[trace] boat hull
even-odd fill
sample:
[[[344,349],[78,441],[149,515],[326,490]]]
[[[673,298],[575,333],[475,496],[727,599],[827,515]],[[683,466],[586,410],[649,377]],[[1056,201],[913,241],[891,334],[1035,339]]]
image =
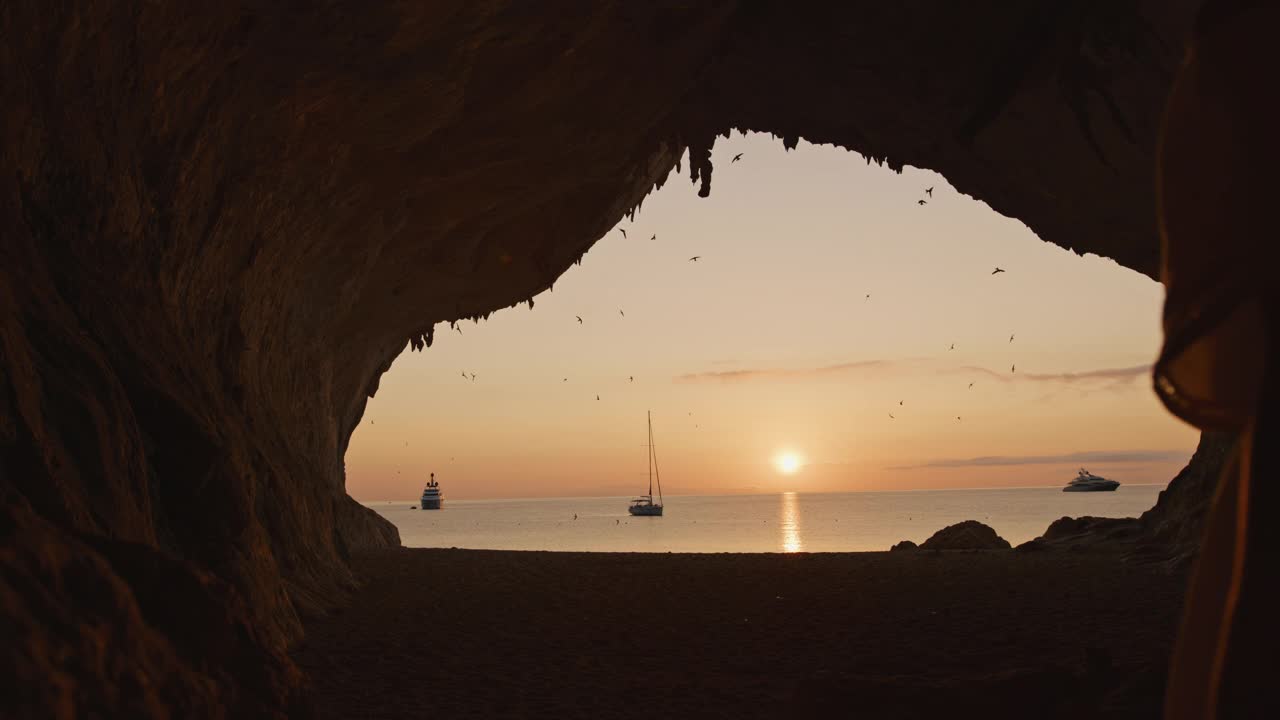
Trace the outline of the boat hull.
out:
[[[421,502],[421,509],[426,510],[434,510],[441,509],[443,505],[443,498],[423,498]]]
[[[1092,484],[1085,486],[1080,485],[1074,486],[1069,485],[1063,488],[1063,492],[1099,492],[1114,491],[1119,487],[1120,483],[1115,481],[1106,481],[1108,482]]]
[[[628,508],[629,513],[633,516],[663,516],[663,506],[659,505],[633,505]]]

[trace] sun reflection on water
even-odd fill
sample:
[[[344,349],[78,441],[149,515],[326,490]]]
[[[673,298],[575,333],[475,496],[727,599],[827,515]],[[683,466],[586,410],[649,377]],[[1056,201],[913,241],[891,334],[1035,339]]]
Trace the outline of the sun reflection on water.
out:
[[[800,513],[797,494],[793,492],[783,492],[780,497],[780,543],[782,551],[787,553],[802,552],[804,548],[801,536],[800,519]]]

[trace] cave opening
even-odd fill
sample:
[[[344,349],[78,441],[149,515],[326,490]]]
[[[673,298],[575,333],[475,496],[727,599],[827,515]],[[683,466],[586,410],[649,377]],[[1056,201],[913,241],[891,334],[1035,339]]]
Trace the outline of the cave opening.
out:
[[[1208,716],[1220,689],[1237,703],[1267,682],[1241,655],[1239,637],[1266,648],[1268,596],[1226,572],[1254,573],[1273,549],[1247,534],[1251,487],[1248,463],[1270,457],[1253,400],[1272,385],[1242,372],[1240,358],[1262,358],[1270,328],[1244,327],[1220,346],[1196,285],[1245,269],[1227,301],[1258,293],[1272,248],[1261,246],[1275,150],[1256,91],[1235,81],[1261,61],[1275,10],[1263,3],[1147,2],[1038,5],[947,3],[862,4],[610,3],[546,13],[511,3],[139,6],[17,0],[0,31],[4,177],[0,178],[0,569],[7,674],[20,689],[0,700],[0,715],[301,717],[300,704],[333,716],[421,716],[424,693],[405,679],[422,665],[433,713],[619,716],[617,701],[661,684],[674,706],[777,717],[815,697],[831,710],[903,715],[904,702],[928,717],[970,708],[1013,718],[1047,707],[1063,716],[1155,715],[1185,573],[1234,432],[1243,434],[1205,549],[1208,569],[1186,624],[1194,644],[1170,687],[1188,689],[1187,717]],[[1237,401],[1207,410],[1220,393],[1177,397],[1208,374],[1181,363],[1159,385],[1172,411],[1206,429],[1200,448],[1126,555],[1026,552],[843,560],[806,553],[743,558],[585,557],[401,549],[396,529],[346,494],[346,446],[383,374],[404,348],[442,339],[445,325],[533,299],[665,179],[679,157],[707,191],[716,133],[741,127],[857,149],[892,167],[928,167],[1054,244],[1097,253],[1154,279],[1166,238],[1185,284],[1171,286],[1170,355],[1207,348]],[[822,459],[846,457],[795,437],[750,438],[760,469],[786,454],[792,487]],[[1174,201],[1157,216],[1156,157],[1174,158]],[[783,363],[730,369],[848,369],[780,355]],[[1157,147],[1163,117],[1181,132],[1171,154]],[[779,339],[811,318],[764,325],[756,331]],[[641,644],[617,631],[656,614]],[[1071,544],[1093,523],[1054,525]],[[1249,600],[1239,616],[1216,600],[1226,593]],[[682,648],[685,674],[664,664],[668,647]],[[716,155],[717,188],[736,164]],[[574,642],[548,657],[548,638]],[[443,390],[420,403],[452,402]],[[720,388],[691,378],[682,388]]]
[[[881,551],[903,538],[922,543],[934,530],[967,519],[985,520],[1015,544],[1032,540],[1060,516],[1136,517],[1153,506],[1159,491],[1187,464],[1198,434],[1169,415],[1149,390],[1151,350],[1159,344],[1160,284],[1106,259],[1062,249],[951,186],[939,173],[908,167],[899,173],[844,149],[801,142],[790,150],[768,134],[736,133],[715,144],[716,192],[702,199],[688,183],[672,181],[646,198],[637,213],[612,227],[550,290],[492,316],[438,326],[431,349],[403,353],[381,379],[346,452],[347,491],[397,525],[405,546],[601,551]],[[675,502],[662,527],[681,526],[670,538],[654,530],[626,532],[625,497],[645,490],[644,416],[655,413],[666,494],[697,498]],[[839,511],[807,511],[806,533],[780,538],[776,530],[821,494],[960,489],[988,488],[987,498],[930,506],[907,510],[864,499]],[[739,498],[737,534],[688,507],[725,495],[768,494],[757,506]],[[1082,466],[1122,482],[1122,492],[1099,495],[1055,494]],[[419,512],[417,497],[432,472],[447,491],[447,513]],[[513,507],[512,497],[561,500]],[[601,531],[620,517],[621,532]]]

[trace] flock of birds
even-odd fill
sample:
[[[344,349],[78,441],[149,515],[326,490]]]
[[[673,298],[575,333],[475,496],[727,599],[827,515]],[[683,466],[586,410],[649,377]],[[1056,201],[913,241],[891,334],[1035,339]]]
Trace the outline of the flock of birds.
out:
[[[995,266],[990,275],[994,275],[1008,272],[999,266]],[[923,189],[926,196],[931,200],[934,186]],[[924,198],[920,198],[916,201],[919,206],[924,206],[929,202]],[[1016,374],[1016,363],[1011,365],[1010,374]],[[1014,341],[1016,333],[1009,335],[1008,344]],[[955,343],[950,343],[948,350],[955,351]],[[968,389],[972,390],[975,384],[974,382],[968,382]],[[892,412],[888,412],[888,416],[893,421],[896,417]],[[957,422],[962,422],[962,416],[958,415],[955,418]],[[869,300],[872,296],[868,294],[864,297],[864,301]],[[904,401],[900,400],[898,406],[904,406]]]
[[[463,370],[462,377],[466,380],[475,382],[477,375]],[[924,188],[924,194],[930,201],[933,197],[934,186]],[[1002,268],[997,266],[990,272],[991,276],[1007,272]],[[702,259],[702,255],[695,255],[688,258],[688,262],[697,262]],[[731,159],[731,164],[741,160],[743,153],[738,153]],[[928,204],[928,200],[923,197],[917,200],[917,205],[922,206]],[[581,315],[575,315],[576,322],[580,325],[584,325],[585,321]],[[626,228],[618,228],[624,240],[628,237]],[[1012,364],[1010,370],[1011,375],[1016,373],[1016,364]],[[898,419],[892,411],[887,414],[891,420]],[[868,292],[864,298],[864,302],[869,301],[873,296]],[[1008,339],[1008,343],[1013,343],[1016,334],[1011,334]],[[619,316],[626,318],[625,310],[619,309]],[[948,348],[949,352],[955,350],[955,343],[951,343]],[[650,236],[651,241],[657,241],[657,236],[655,232]],[[974,382],[968,382],[968,389],[972,390],[975,384]],[[563,377],[561,383],[569,383],[569,377]],[[628,382],[634,383],[634,376],[628,376]],[[958,415],[955,418],[957,422],[962,422],[962,416]],[[595,394],[596,401],[601,401],[601,395]],[[461,329],[455,325],[454,329],[461,335]],[[900,399],[898,406],[904,407],[904,401]]]

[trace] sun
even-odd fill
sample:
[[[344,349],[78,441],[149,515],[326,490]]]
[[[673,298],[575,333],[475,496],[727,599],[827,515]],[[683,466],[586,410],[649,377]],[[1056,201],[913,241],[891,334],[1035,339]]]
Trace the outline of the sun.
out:
[[[774,464],[777,470],[783,474],[787,475],[791,475],[797,472],[803,465],[803,460],[797,453],[789,451],[782,451],[774,459]]]

